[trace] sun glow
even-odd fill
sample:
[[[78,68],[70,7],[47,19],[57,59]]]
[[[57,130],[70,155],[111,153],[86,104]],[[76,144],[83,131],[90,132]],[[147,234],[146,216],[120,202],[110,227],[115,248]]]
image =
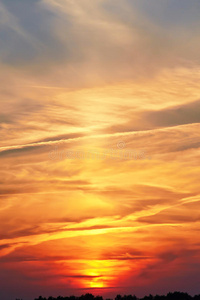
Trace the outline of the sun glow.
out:
[[[86,286],[92,288],[104,288],[108,286],[109,281],[113,281],[113,277],[111,275],[113,270],[113,266],[112,263],[105,260],[94,260],[92,261],[88,261],[88,268],[86,271],[86,275],[90,277],[87,281]]]
[[[98,279],[97,280],[95,279],[90,282],[90,287],[93,288],[103,288],[104,286],[104,285],[103,281],[102,281]]]

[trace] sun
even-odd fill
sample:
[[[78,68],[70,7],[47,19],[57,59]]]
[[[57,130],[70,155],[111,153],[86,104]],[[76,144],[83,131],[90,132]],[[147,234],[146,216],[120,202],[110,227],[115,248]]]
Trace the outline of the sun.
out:
[[[113,262],[112,262],[105,260],[92,260],[87,262],[86,266],[87,268],[84,273],[85,274],[85,278],[84,283],[85,287],[88,287],[96,289],[107,288],[109,283],[112,278],[113,280],[113,276],[109,275],[114,273],[113,270]]]
[[[103,288],[104,286],[104,285],[103,281],[99,281],[98,279],[98,281],[92,280],[90,283],[90,287],[93,288]]]
[[[91,279],[88,283],[91,289],[92,288],[103,288],[104,286],[103,278],[102,277],[99,272],[95,270],[94,272],[94,270],[90,271],[92,270],[88,271],[88,275],[91,276]]]

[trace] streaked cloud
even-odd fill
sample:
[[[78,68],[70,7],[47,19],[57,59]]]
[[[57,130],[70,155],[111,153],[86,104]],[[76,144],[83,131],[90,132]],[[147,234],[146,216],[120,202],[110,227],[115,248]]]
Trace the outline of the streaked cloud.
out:
[[[200,6],[198,1],[146,0],[135,1],[101,0],[90,1],[86,0],[0,0],[0,79],[1,83],[0,118],[1,143],[0,148],[0,287],[3,299],[36,297],[40,294],[45,296],[61,294],[77,294],[89,291],[111,297],[119,293],[140,295],[152,293],[165,293],[171,290],[184,290],[192,294],[198,292],[199,264],[199,162],[200,154],[199,123],[200,119],[199,82],[200,77],[199,56],[200,51],[199,28],[199,16]]]

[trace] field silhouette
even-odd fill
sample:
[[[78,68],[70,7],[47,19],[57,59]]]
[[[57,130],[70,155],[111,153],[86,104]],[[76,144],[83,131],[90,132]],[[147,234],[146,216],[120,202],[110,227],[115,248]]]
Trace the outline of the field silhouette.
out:
[[[134,295],[123,295],[123,296],[119,294],[116,296],[114,300],[200,300],[200,294],[193,296],[190,295],[186,293],[180,292],[175,292],[171,293],[171,292],[166,295],[156,295],[154,296],[150,294],[150,295],[139,298]],[[51,296],[47,298],[46,297],[38,296],[40,297],[33,299],[36,300],[111,300],[113,299],[105,298],[105,299],[101,296],[95,296],[89,293],[86,294],[79,297],[74,296],[70,296],[62,297],[64,296],[59,296],[56,298]],[[24,300],[22,299],[15,299],[18,300]]]

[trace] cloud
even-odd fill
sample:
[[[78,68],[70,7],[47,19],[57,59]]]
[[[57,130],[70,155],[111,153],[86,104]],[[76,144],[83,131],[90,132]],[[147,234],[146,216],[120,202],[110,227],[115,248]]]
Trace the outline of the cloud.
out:
[[[199,131],[200,127],[199,74],[199,15],[200,7],[196,0],[178,2],[159,0],[122,1],[118,0],[35,0],[0,0],[0,39],[2,46],[0,52],[1,109],[0,120],[1,141],[0,156],[1,171],[0,178],[0,251],[0,288],[3,292],[3,299],[36,297],[40,294],[64,292],[69,293],[92,286],[97,282],[106,289],[120,287],[119,291],[123,294],[128,291],[140,293],[184,287],[192,291],[200,285],[192,279],[199,278],[198,264],[199,204]],[[132,151],[137,157],[116,159],[112,156],[101,159],[68,159],[64,156],[68,150],[96,153],[115,152],[120,153]],[[60,157],[55,157],[55,151],[60,151]],[[138,158],[138,153],[144,153],[143,157]]]
[[[96,1],[92,3],[87,0],[74,3],[70,1],[18,1],[2,1],[1,10],[3,25],[0,33],[0,37],[4,42],[0,56],[4,64],[20,69],[31,74],[35,74],[45,82],[57,81],[59,85],[70,86],[109,81],[149,77],[163,69],[183,66],[185,62],[194,63],[199,59],[199,49],[200,45],[198,37],[199,20],[196,12],[200,10],[198,5],[188,10],[186,3],[182,9],[182,14],[180,13],[177,5],[173,3],[160,5],[155,4],[155,9],[151,8],[147,2],[131,3],[127,0],[123,4],[119,1]],[[174,12],[173,27],[169,21],[172,7]],[[181,21],[185,13],[187,17],[187,26]],[[167,16],[162,20],[160,15]],[[189,39],[191,43],[184,43]]]
[[[147,120],[154,128],[157,127],[164,127],[175,126],[185,124],[200,123],[200,100],[198,100],[191,103],[186,104],[177,106],[159,111],[149,112],[143,115],[144,120]]]
[[[175,224],[194,223],[199,222],[199,216],[198,209],[200,205],[200,201],[196,200],[195,202],[188,203],[183,201],[182,203],[176,203],[173,208],[173,206],[170,208],[164,209],[158,213],[154,214],[153,215],[140,218],[139,217],[137,221],[151,224],[166,224],[168,223]],[[185,210],[186,210],[190,211],[190,215],[185,215]]]
[[[46,150],[45,147],[46,146],[42,146],[35,144],[37,145],[31,146],[25,146],[21,148],[21,147],[21,145],[19,145],[20,148],[3,150],[0,153],[0,157],[13,157],[15,156],[27,154],[33,152],[31,153],[37,154],[35,153],[40,153],[41,155],[41,151],[42,149]]]
[[[115,125],[107,129],[110,133],[130,132],[139,131],[149,131],[149,134],[151,134],[151,130],[168,127],[179,126],[179,125],[200,123],[200,100],[195,101],[184,104],[174,106],[163,109],[147,111],[142,111],[136,112],[132,111],[132,113],[129,112],[128,116],[129,120],[127,123]]]

